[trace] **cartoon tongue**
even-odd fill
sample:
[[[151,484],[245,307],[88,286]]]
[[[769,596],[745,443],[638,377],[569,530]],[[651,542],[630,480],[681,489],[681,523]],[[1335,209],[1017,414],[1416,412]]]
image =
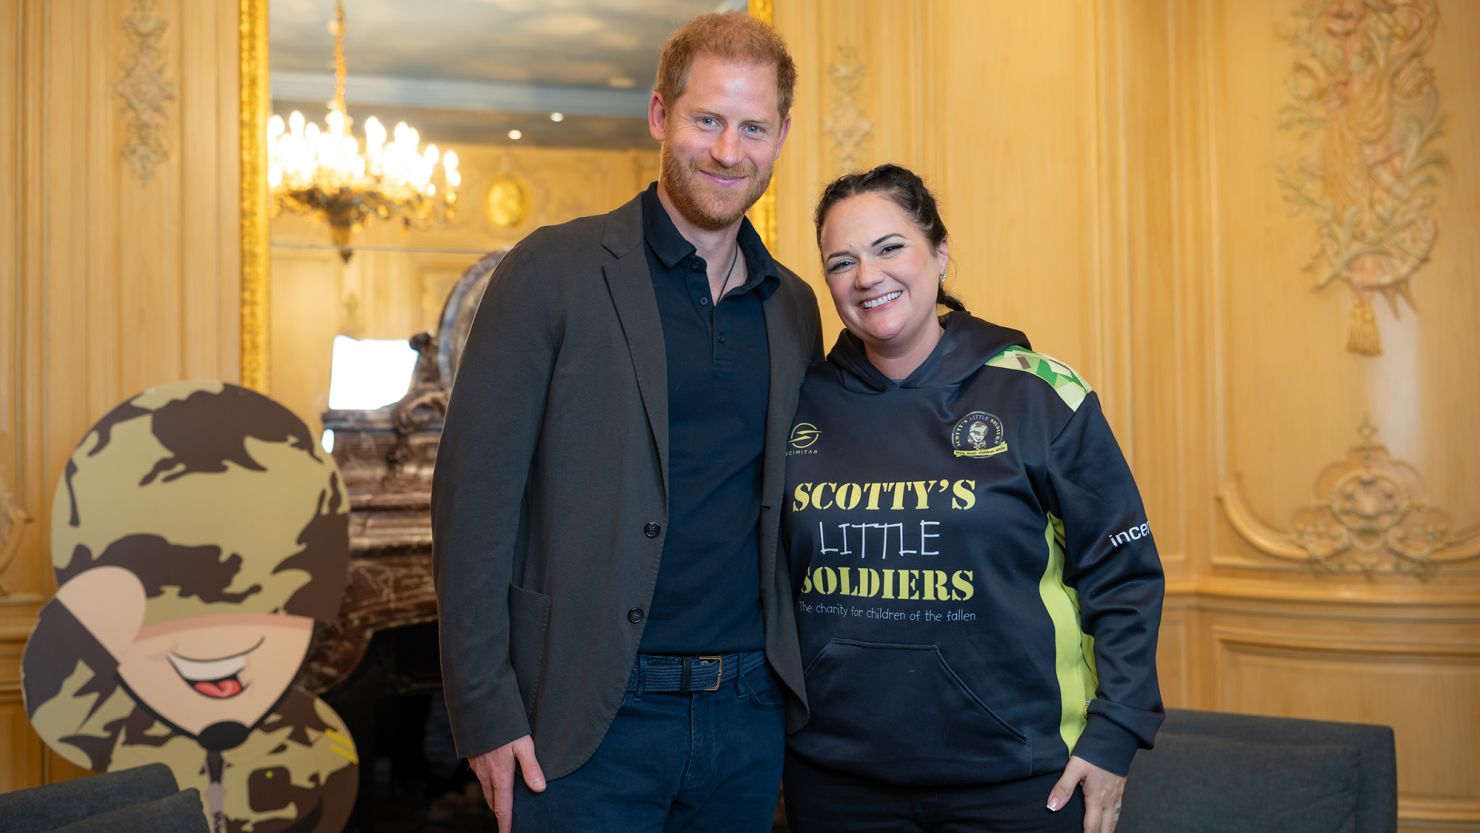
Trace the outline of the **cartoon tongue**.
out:
[[[237,677],[233,676],[218,680],[193,682],[192,687],[198,692],[208,697],[220,699],[230,698],[241,692],[243,687]]]

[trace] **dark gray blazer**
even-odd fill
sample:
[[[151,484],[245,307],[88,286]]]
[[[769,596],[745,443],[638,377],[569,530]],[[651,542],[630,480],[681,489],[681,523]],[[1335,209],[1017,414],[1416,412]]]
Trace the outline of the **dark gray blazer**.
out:
[[[435,570],[439,603],[443,681],[458,755],[470,757],[531,733],[546,777],[557,778],[576,770],[594,752],[620,705],[654,589],[668,523],[668,423],[665,342],[645,254],[638,198],[612,212],[537,230],[507,254],[489,283],[463,353],[441,441],[432,492]],[[777,562],[786,441],[805,368],[821,355],[820,324],[814,292],[794,274],[781,267],[781,285],[764,303],[771,363],[761,498],[760,568],[767,657],[779,676],[800,700],[804,692],[789,578]],[[805,708],[788,709],[795,729]]]

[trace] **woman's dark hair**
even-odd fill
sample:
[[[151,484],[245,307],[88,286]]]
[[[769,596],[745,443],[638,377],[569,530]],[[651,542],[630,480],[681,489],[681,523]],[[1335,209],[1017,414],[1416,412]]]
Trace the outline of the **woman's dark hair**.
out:
[[[847,174],[835,180],[825,188],[815,211],[814,220],[819,247],[823,222],[834,205],[845,199],[867,193],[879,194],[896,203],[907,215],[935,250],[947,239],[947,231],[938,211],[935,198],[918,175],[908,169],[894,164],[886,163],[865,172]],[[965,311],[964,303],[939,286],[936,303],[956,311]]]

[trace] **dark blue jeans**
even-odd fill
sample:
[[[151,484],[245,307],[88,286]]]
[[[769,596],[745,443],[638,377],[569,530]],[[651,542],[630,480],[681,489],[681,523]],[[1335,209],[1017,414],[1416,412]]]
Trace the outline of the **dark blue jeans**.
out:
[[[644,692],[630,686],[612,723],[594,755],[572,774],[550,781],[544,793],[532,794],[516,776],[513,823],[516,833],[763,833],[770,831],[782,773],[784,730],[781,685],[763,661],[756,668],[725,679],[716,691],[684,694]]]

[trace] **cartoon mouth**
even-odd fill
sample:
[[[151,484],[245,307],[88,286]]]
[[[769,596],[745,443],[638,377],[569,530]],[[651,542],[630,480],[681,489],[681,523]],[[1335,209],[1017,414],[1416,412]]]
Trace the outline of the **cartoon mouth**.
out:
[[[244,686],[234,674],[233,676],[211,681],[196,681],[191,684],[193,689],[205,696],[215,699],[228,699],[239,694],[244,690]]]
[[[206,660],[183,657],[173,653],[167,654],[167,658],[176,672],[192,689],[206,697],[214,699],[228,699],[238,695],[247,688],[238,675],[245,669],[247,655],[261,645],[264,640],[260,640],[249,649],[227,657]]]
[[[902,295],[902,291],[895,291],[882,296],[861,302],[860,306],[865,309],[874,309],[890,302],[896,299]]]

